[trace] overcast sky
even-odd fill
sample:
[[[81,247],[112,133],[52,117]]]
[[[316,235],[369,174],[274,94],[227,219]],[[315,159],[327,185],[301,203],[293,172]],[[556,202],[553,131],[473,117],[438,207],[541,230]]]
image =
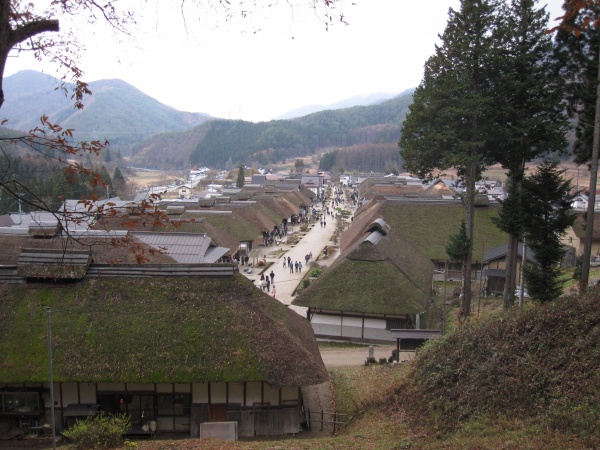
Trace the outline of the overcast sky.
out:
[[[380,92],[398,93],[418,85],[423,75],[423,68],[447,22],[449,8],[459,8],[460,0],[362,0],[346,1],[342,11],[348,25],[335,23],[326,31],[324,24],[309,8],[299,6],[293,9],[287,1],[281,1],[275,7],[255,11],[252,17],[228,21],[216,14],[189,10],[185,12],[185,27],[177,2],[170,0],[148,0],[138,18],[134,41],[117,37],[104,26],[90,27],[61,20],[61,28],[75,27],[88,45],[81,62],[86,82],[102,79],[122,79],[163,103],[183,111],[200,112],[223,118],[263,121],[305,105],[326,105],[358,95]],[[54,66],[40,64],[27,57],[20,55],[9,59],[5,72],[5,77],[24,69],[39,70],[58,77]],[[540,4],[547,4],[552,20],[560,15],[562,0],[549,0]],[[121,0],[125,3],[139,0]],[[265,4],[274,2],[257,0]]]

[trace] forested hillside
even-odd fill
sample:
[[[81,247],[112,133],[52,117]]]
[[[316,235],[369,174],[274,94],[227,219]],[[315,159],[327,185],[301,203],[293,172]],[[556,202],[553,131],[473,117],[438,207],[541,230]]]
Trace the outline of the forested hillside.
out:
[[[282,162],[290,158],[319,154],[331,149],[378,151],[385,146],[388,155],[396,155],[401,124],[412,100],[412,95],[404,95],[377,105],[352,107],[347,109],[323,111],[293,120],[283,120],[255,123],[236,120],[215,120],[199,126],[196,131],[184,134],[189,137],[195,135],[199,140],[195,143],[187,142],[182,146],[182,133],[168,133],[148,140],[134,149],[133,163],[153,168],[173,168],[174,159],[179,163],[189,158],[189,164],[223,168],[232,168],[240,162],[265,166]],[[371,167],[359,167],[363,170],[377,170]],[[188,157],[186,152],[193,147]]]

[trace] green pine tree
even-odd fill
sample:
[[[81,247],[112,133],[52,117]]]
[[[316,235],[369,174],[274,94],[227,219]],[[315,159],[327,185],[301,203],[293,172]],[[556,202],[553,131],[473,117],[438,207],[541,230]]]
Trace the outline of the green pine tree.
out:
[[[434,54],[426,63],[424,77],[414,94],[413,103],[403,125],[402,136],[399,143],[405,168],[422,178],[434,178],[439,172],[454,167],[465,186],[465,223],[467,239],[472,240],[474,228],[474,214],[475,182],[489,161],[485,152],[486,137],[491,133],[493,110],[497,106],[491,93],[491,74],[501,69],[493,65],[498,58],[493,58],[498,46],[497,37],[493,32],[496,25],[499,2],[495,0],[462,0],[460,11],[450,9],[448,23]],[[463,261],[463,291],[460,314],[463,319],[470,314],[471,290],[471,267],[472,253],[470,248]]]
[[[564,26],[557,30],[555,41],[554,54],[561,74],[566,82],[565,93],[567,114],[575,121],[575,141],[573,150],[575,157],[574,162],[578,164],[586,164],[591,160],[592,151],[598,72],[598,64],[600,48],[600,34],[596,20],[600,13],[600,6],[588,4],[584,8],[579,10],[565,21]],[[591,15],[592,19],[588,26],[584,26],[584,23]],[[573,29],[577,29],[577,33],[573,33]]]
[[[463,220],[459,229],[458,233],[450,236],[448,241],[445,247],[446,252],[450,259],[454,261],[464,261],[471,249],[471,242],[467,235],[465,221]]]
[[[557,299],[562,293],[562,283],[559,278],[560,272],[558,268],[565,252],[559,240],[568,227],[574,223],[575,216],[571,211],[571,202],[573,198],[571,181],[564,179],[563,170],[559,170],[557,162],[550,162],[546,161],[540,165],[533,174],[523,180],[523,198],[526,208],[525,234],[528,247],[533,250],[538,265],[525,265],[525,276],[530,296],[543,302]]]
[[[237,187],[240,188],[244,187],[245,179],[245,168],[244,164],[240,163],[238,167],[237,183]]]
[[[565,132],[567,126],[563,103],[563,81],[552,58],[553,45],[551,35],[547,33],[548,16],[544,8],[536,9],[534,0],[512,0],[502,7],[496,32],[499,38],[502,51],[494,54],[497,59],[494,65],[501,69],[492,74],[497,107],[493,111],[496,125],[491,131],[495,134],[489,137],[487,148],[492,152],[492,158],[508,170],[508,197],[502,204],[502,211],[496,225],[509,235],[506,265],[506,279],[504,291],[504,304],[507,309],[514,304],[518,243],[522,236],[525,205],[521,201],[521,192],[526,163],[544,154],[563,151],[566,145]]]

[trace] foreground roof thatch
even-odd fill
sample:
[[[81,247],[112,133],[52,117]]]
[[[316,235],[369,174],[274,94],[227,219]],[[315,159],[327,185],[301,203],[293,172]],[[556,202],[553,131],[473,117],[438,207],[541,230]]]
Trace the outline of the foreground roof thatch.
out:
[[[47,382],[48,374],[45,307],[51,306],[54,377],[55,381],[168,383],[266,381],[275,386],[298,386],[318,384],[326,380],[327,376],[309,322],[255,288],[248,280],[238,274],[228,278],[162,277],[141,280],[133,278],[87,279],[66,285],[37,284],[23,285],[0,284],[0,382]]]

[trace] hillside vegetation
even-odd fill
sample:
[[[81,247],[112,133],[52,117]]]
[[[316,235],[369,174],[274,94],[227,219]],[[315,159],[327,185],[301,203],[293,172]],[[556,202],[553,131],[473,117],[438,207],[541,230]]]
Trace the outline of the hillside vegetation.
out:
[[[599,442],[600,435],[595,425],[600,422],[600,310],[597,306],[600,299],[600,290],[596,290],[582,297],[568,297],[543,305],[533,305],[522,311],[516,308],[491,320],[467,325],[441,339],[432,341],[426,346],[407,372],[405,381],[398,389],[392,409],[403,410],[410,416],[442,432],[463,428],[474,422],[518,419],[537,424],[549,432],[559,431],[592,438]]]
[[[235,167],[239,162],[264,166],[284,162],[286,159],[319,154],[327,149],[342,148],[346,151],[370,151],[370,158],[359,160],[360,170],[383,170],[385,161],[392,156],[398,158],[397,142],[400,136],[401,125],[413,97],[409,94],[372,106],[357,106],[341,110],[328,110],[291,120],[280,120],[255,123],[238,120],[214,120],[199,126],[203,131],[194,133],[196,140],[190,153],[186,154],[192,142],[188,142],[184,148],[180,147],[182,133],[167,133],[144,142],[135,148],[132,161],[149,167],[166,168],[165,155],[179,154],[181,158],[189,158],[189,162],[194,165],[224,168]]]

